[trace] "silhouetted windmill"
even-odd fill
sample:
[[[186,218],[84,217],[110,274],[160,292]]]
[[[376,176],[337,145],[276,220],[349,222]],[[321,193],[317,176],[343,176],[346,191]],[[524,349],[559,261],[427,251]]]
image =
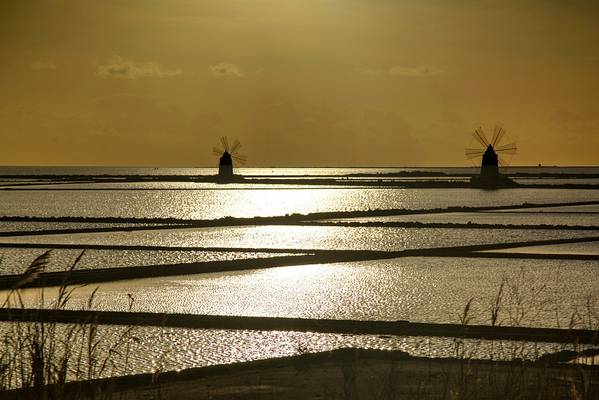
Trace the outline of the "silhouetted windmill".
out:
[[[516,153],[517,149],[516,143],[512,142],[504,145],[499,145],[505,136],[506,132],[501,126],[495,126],[494,133],[492,139],[489,143],[481,127],[475,130],[473,136],[482,147],[481,149],[466,148],[465,153],[467,158],[471,160],[482,156],[480,175],[481,179],[492,179],[499,177],[499,165],[505,166],[506,162],[502,155],[507,154],[512,155]]]
[[[220,156],[219,165],[219,172],[218,177],[223,180],[230,179],[234,176],[234,166],[243,165],[246,161],[246,157],[242,155],[238,154],[238,152],[241,147],[241,143],[236,139],[230,147],[228,139],[225,135],[220,138],[220,143],[221,147],[214,147],[213,152],[215,155]]]

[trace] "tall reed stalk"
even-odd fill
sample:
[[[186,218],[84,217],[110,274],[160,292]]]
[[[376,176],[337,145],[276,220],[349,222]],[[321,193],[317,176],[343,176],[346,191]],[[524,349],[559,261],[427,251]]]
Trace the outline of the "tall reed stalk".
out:
[[[129,360],[130,345],[138,339],[133,335],[134,327],[127,327],[116,336],[100,334],[97,320],[83,320],[67,323],[45,322],[40,317],[41,310],[32,310],[26,323],[17,318],[10,320],[0,328],[0,391],[15,389],[22,389],[23,396],[33,399],[60,399],[73,396],[92,399],[96,397],[96,389],[89,385],[83,385],[68,395],[65,391],[68,381],[92,380],[112,376],[119,370],[125,373]],[[41,274],[49,263],[51,251],[49,250],[35,259],[24,272],[10,291],[1,307],[16,308],[23,310],[29,309],[24,299],[22,289],[35,280],[41,279]],[[39,290],[39,307],[55,310],[63,310],[67,308],[73,294],[80,286],[69,286],[67,273],[54,298],[47,299],[44,287]],[[84,310],[92,310],[97,288],[88,297]],[[83,256],[83,251],[66,272],[72,272]],[[134,300],[130,295],[129,300],[129,310],[131,310]]]

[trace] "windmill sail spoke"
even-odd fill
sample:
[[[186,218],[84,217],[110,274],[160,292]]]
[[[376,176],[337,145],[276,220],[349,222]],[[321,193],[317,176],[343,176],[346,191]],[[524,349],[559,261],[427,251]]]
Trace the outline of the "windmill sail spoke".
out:
[[[235,173],[235,168],[245,164],[247,159],[246,156],[238,154],[239,149],[242,147],[239,140],[235,140],[230,143],[226,136],[220,136],[220,143],[223,148],[213,147],[213,153],[219,157],[218,172],[218,182],[225,183],[244,179],[242,177]]]
[[[473,136],[482,146],[486,148],[489,144],[487,139],[486,138],[482,129],[482,127],[480,127],[473,132]]]
[[[483,147],[481,148],[471,148],[477,146],[470,144],[471,147],[465,149],[465,155],[467,159],[480,161],[480,173],[477,179],[473,178],[473,182],[477,182],[486,185],[495,186],[493,185],[514,184],[499,172],[499,167],[505,167],[509,165],[509,157],[517,152],[517,146],[515,142],[508,142],[508,134],[505,129],[498,125],[496,125],[493,131],[491,141],[489,142],[483,131],[482,127],[477,128],[471,136]],[[507,144],[501,142],[506,140]]]
[[[240,164],[245,164],[245,163],[247,160],[246,156],[240,155],[232,155],[232,159],[237,163]]]
[[[466,158],[469,159],[479,158],[483,155],[479,154],[475,154],[473,155],[466,155]]]
[[[232,155],[238,151],[241,147],[241,142],[240,144],[239,140],[235,140],[231,147],[230,152]]]
[[[505,159],[498,155],[498,162],[500,166],[504,167],[508,165],[507,161]]]
[[[494,131],[493,138],[491,144],[494,148],[500,143],[506,132],[502,127],[498,126],[496,126]]]
[[[224,151],[229,152],[229,148],[228,139],[226,136],[222,136],[220,139],[222,146],[223,144]]]
[[[515,154],[517,151],[517,147],[515,142],[514,142],[495,148],[496,153],[512,154]]]
[[[468,159],[470,159],[482,156],[484,152],[482,150],[478,149],[465,149],[465,154]]]

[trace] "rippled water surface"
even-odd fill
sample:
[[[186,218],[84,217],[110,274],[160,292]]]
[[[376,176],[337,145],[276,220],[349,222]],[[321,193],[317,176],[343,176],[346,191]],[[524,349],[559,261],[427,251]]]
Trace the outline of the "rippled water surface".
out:
[[[79,230],[83,229],[87,230],[100,229],[125,228],[130,228],[135,227],[139,228],[153,226],[168,226],[167,224],[151,223],[153,224],[137,223],[100,223],[78,222],[64,222],[10,221],[0,221],[0,233],[10,232],[13,233],[31,231],[71,230]]]
[[[249,189],[272,190],[301,189],[318,189],[335,187],[335,185],[314,185],[286,184],[244,183],[222,183],[200,182],[113,182],[103,183],[90,182],[78,183],[36,183],[35,185],[19,186],[8,186],[12,189],[29,190],[36,189],[87,190],[146,190],[150,189],[165,190],[226,190],[244,190]],[[339,189],[347,188],[339,185]]]
[[[332,220],[332,221],[349,222],[411,222],[434,223],[469,223],[503,225],[554,225],[577,226],[591,226],[599,228],[599,214],[585,213],[560,213],[525,211],[510,212],[500,211],[487,211],[483,212],[461,212],[403,215],[371,217],[349,218]]]
[[[598,235],[596,231],[556,230],[488,229],[403,228],[379,227],[298,226],[290,225],[254,226],[176,229],[124,232],[79,233],[75,234],[7,237],[1,239],[3,243],[84,244],[115,246],[119,245],[140,246],[177,246],[200,247],[300,249],[349,250],[399,250],[438,247],[459,246],[568,238],[590,237]]]
[[[124,335],[119,353],[112,353],[110,365],[101,376],[106,377],[125,374],[150,373],[173,370],[296,355],[311,352],[327,351],[344,347],[365,348],[387,350],[401,350],[417,356],[436,357],[456,357],[456,342],[450,338],[406,337],[389,336],[325,334],[308,332],[278,331],[214,330],[147,327],[138,327],[125,334],[126,327],[104,325],[98,328],[98,337],[102,338],[97,348],[97,354],[100,360],[104,359],[110,346]],[[462,340],[463,348],[459,354],[472,358],[508,360],[516,357],[533,360],[544,354],[564,350],[581,350],[589,347],[565,344],[474,340]],[[78,354],[80,339],[73,339],[73,353]],[[0,333],[7,329],[6,324],[0,323]],[[58,325],[59,330],[68,328]]]
[[[461,258],[417,258],[281,267],[243,272],[214,273],[175,277],[141,279],[101,284],[95,298],[95,307],[104,310],[128,310],[127,292],[135,297],[135,311],[170,312],[201,314],[294,317],[371,320],[405,320],[420,322],[458,323],[467,301],[472,298],[469,319],[472,324],[489,324],[492,304],[502,282],[506,285],[499,316],[500,325],[567,327],[574,317],[582,325],[586,324],[587,306],[592,306],[592,312],[599,312],[596,281],[597,261],[577,261]],[[96,284],[76,291],[71,307],[77,308],[83,306]],[[31,288],[26,295],[29,302],[37,302],[39,290]]]
[[[599,213],[599,204],[590,204],[586,205],[571,205],[561,206],[530,208],[526,208],[507,210],[502,211],[498,210],[497,212],[517,212],[530,213],[532,212],[558,214],[561,213],[573,214],[571,213],[588,213],[595,214]]]
[[[86,249],[76,266],[76,270],[86,269],[132,267],[142,266],[232,260],[275,257],[292,255],[288,253],[268,253],[253,251],[242,252],[193,250],[171,250],[167,251],[157,250],[122,250],[110,249],[104,250]],[[0,275],[17,274],[22,274],[34,259],[50,249],[5,248],[0,250]],[[52,249],[49,264],[45,267],[45,271],[64,271],[70,268],[78,257],[82,254],[82,250],[72,249]]]
[[[547,254],[571,254],[594,255],[599,256],[599,241],[587,241],[589,242],[572,243],[558,244],[539,246],[527,246],[497,250],[496,251],[507,253],[524,253]]]
[[[343,211],[377,209],[419,209],[442,208],[453,206],[492,206],[528,203],[543,203],[599,200],[599,190],[515,189],[492,191],[471,189],[349,189],[228,190],[182,191],[165,190],[137,191],[7,191],[0,193],[0,215],[14,216],[137,217],[167,217],[205,219],[213,219],[227,216],[242,217],[265,216],[332,211]]]

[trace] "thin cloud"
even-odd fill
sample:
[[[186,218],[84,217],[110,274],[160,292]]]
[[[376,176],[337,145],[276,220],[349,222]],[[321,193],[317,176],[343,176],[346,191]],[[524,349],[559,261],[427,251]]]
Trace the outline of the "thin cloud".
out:
[[[134,79],[146,77],[165,78],[176,76],[183,72],[179,69],[168,69],[160,64],[152,62],[138,62],[125,59],[117,55],[114,55],[109,59],[107,63],[99,66],[95,74],[104,78],[129,79]]]
[[[209,70],[213,76],[218,77],[235,77],[239,78],[244,76],[244,72],[237,65],[228,63],[219,63],[209,67]]]
[[[360,71],[365,74],[374,75],[400,76],[413,77],[427,77],[434,76],[443,75],[447,74],[447,71],[430,65],[422,65],[414,67],[398,66],[393,66],[387,69],[364,69]]]
[[[56,70],[57,66],[53,61],[49,60],[45,60],[41,59],[43,60],[37,60],[31,63],[30,67],[34,70]]]

